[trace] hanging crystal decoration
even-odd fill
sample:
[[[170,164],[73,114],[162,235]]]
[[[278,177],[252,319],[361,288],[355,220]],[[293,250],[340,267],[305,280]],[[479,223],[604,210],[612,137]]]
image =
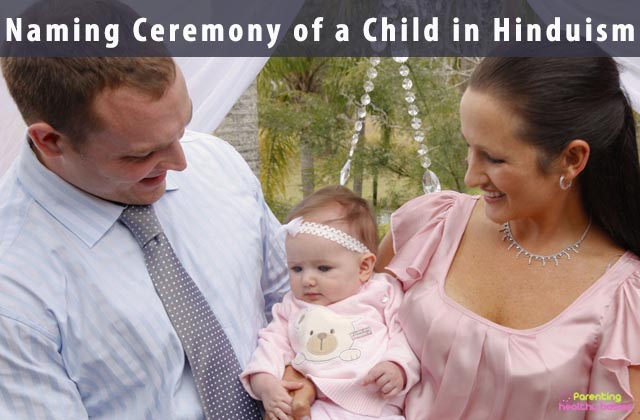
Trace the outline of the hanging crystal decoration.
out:
[[[414,102],[415,100],[415,96],[414,92],[410,91],[407,91],[405,95],[405,101],[410,104]]]
[[[369,93],[369,92],[373,91],[374,88],[374,84],[369,80],[367,80],[363,85],[365,92]]]
[[[428,169],[427,169],[424,174],[422,178],[422,184],[424,193],[427,194],[440,191],[441,189],[440,181],[439,180],[435,173]]]
[[[424,142],[426,134],[424,133],[430,129],[427,123],[423,128],[422,120],[418,117],[419,109],[415,101],[416,97],[414,92],[411,90],[413,87],[413,82],[410,75],[410,67],[404,63],[408,60],[395,60],[402,64],[399,69],[399,74],[403,77],[402,86],[405,90],[405,101],[407,104],[407,112],[412,118],[410,124],[413,131],[413,138],[419,145],[417,151],[420,161],[421,166],[425,169],[422,179],[423,190],[425,194],[440,191],[441,187],[440,182],[436,174],[429,169],[432,163],[428,154],[430,150]]]
[[[410,68],[406,63],[408,59],[404,51],[397,51],[392,60],[400,64],[399,73],[402,78],[402,88],[406,91],[404,98],[407,105],[407,111],[411,118],[410,125],[413,130],[413,140],[419,144],[417,151],[421,166],[425,169],[422,179],[422,185],[425,194],[441,191],[441,184],[436,174],[429,169],[432,163],[428,146],[424,143],[426,135],[430,128],[428,124],[423,125],[420,115],[419,107],[415,104],[416,96],[412,89],[414,85],[410,75]],[[380,57],[371,57],[369,61],[371,66],[366,73],[368,79],[363,83],[364,93],[360,99],[361,104],[357,109],[357,120],[354,125],[354,132],[350,144],[349,156],[340,173],[340,185],[344,185],[349,178],[352,159],[362,131],[364,127],[364,119],[367,114],[366,107],[372,102],[369,93],[375,88],[372,80],[376,78],[378,74],[376,67],[380,62]]]
[[[354,124],[354,133],[352,136],[350,143],[349,157],[343,167],[340,173],[340,185],[344,186],[350,177],[351,159],[353,156],[361,135],[364,128],[364,120],[367,115],[366,107],[372,102],[369,93],[373,91],[375,86],[372,80],[376,78],[378,74],[376,67],[380,62],[380,57],[371,57],[369,60],[371,67],[366,71],[367,79],[363,84],[363,88],[365,92],[360,98],[360,104],[357,108],[357,118],[358,118]]]
[[[348,180],[350,175],[351,159],[349,158],[346,162],[341,170],[340,175],[340,186],[344,186],[347,181]],[[350,156],[352,155],[352,151],[350,151]]]

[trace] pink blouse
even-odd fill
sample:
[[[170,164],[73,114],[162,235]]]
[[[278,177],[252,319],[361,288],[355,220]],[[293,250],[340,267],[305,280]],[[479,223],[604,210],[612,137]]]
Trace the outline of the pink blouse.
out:
[[[410,345],[421,361],[421,382],[410,391],[406,401],[407,420],[504,419],[622,419],[631,411],[633,403],[628,378],[628,365],[640,365],[640,259],[628,251],[568,307],[552,320],[535,328],[518,330],[502,326],[479,316],[448,297],[445,292],[444,281],[478,197],[451,192],[442,192],[419,197],[407,203],[393,214],[390,224],[396,255],[387,268],[395,273],[407,291],[399,315]]]

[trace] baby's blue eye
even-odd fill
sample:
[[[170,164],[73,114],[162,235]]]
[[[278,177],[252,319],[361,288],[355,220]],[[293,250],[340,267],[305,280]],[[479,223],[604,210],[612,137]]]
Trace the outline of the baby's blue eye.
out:
[[[293,266],[295,267],[291,267],[290,270],[297,273],[302,271],[302,268],[298,266]]]
[[[331,267],[323,265],[322,265],[318,267],[318,270],[322,272],[326,272],[330,270],[331,268]]]

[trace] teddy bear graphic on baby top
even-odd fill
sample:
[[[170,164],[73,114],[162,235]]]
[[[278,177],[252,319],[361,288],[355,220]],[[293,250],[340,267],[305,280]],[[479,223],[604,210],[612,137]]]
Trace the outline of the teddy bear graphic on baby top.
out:
[[[319,306],[304,309],[295,321],[295,332],[299,346],[298,353],[293,361],[293,365],[301,365],[304,361],[317,362],[323,362],[338,358],[344,361],[352,361],[361,358],[361,350],[353,347],[355,339],[372,333],[369,328],[357,330],[354,323],[362,318],[355,316],[342,316],[323,306]]]

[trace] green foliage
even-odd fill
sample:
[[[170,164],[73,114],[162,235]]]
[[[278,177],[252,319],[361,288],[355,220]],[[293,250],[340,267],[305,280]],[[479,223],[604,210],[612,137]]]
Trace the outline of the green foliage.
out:
[[[259,77],[259,114],[263,187],[269,203],[284,208],[287,202],[299,200],[305,181],[291,182],[294,169],[302,169],[296,157],[303,142],[313,155],[313,184],[317,186],[337,183],[340,170],[347,158],[360,98],[364,93],[363,85],[371,62],[363,58],[271,58]],[[373,81],[375,88],[370,94],[371,103],[367,108],[365,126],[353,158],[351,181],[360,176],[364,184],[363,195],[370,200],[375,196],[377,209],[393,210],[412,197],[422,194],[421,178],[424,172],[417,153],[419,144],[414,141],[402,82],[403,78],[398,72],[400,65],[389,58],[383,58],[377,69],[378,75]],[[465,77],[464,68],[467,63],[458,58],[412,58],[408,62],[420,118],[428,129],[425,141],[430,150],[431,169],[439,176],[443,189],[465,190],[464,182],[466,147],[459,130],[458,106]]]
[[[261,165],[260,178],[265,198],[269,202],[273,201],[275,196],[285,193],[285,180],[291,171],[288,162],[294,154],[297,147],[296,143],[296,139],[281,132],[265,127],[259,129],[259,151],[261,159]]]
[[[384,238],[389,231],[390,229],[390,224],[386,223],[384,224],[379,224],[378,227],[378,236],[379,242]]]
[[[284,201],[276,199],[272,199],[268,201],[269,207],[275,216],[281,223],[285,222],[288,213],[293,207],[293,203],[289,201]]]
[[[261,130],[261,161],[265,168],[261,179],[267,200],[271,201],[283,193],[285,184],[296,153],[300,153],[301,146],[311,147],[314,155],[332,153],[325,146],[334,144],[333,139],[341,137],[344,124],[339,115],[342,109],[340,97],[335,97],[325,84],[333,79],[328,77],[335,63],[331,58],[271,58],[258,78],[259,106],[259,123]],[[313,167],[300,169],[314,173]],[[309,182],[303,178],[301,182]]]

